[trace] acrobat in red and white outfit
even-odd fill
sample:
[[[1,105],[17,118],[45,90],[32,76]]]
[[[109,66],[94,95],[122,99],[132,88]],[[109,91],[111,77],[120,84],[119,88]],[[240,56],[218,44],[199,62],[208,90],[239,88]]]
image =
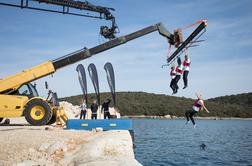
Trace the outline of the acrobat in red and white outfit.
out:
[[[180,79],[183,74],[183,66],[181,62],[181,60],[179,57],[177,61],[178,63],[178,65],[175,70],[176,71],[176,75],[175,80],[173,85],[175,90],[173,94],[177,93],[179,88],[178,85],[178,83]]]
[[[171,79],[170,86],[173,91],[173,95],[175,93],[175,89],[174,84],[175,83],[176,71],[174,66],[172,66],[171,69],[170,73]]]
[[[200,110],[205,109],[206,112],[209,113],[210,113],[206,107],[205,106],[204,101],[202,97],[202,95],[196,93],[197,99],[194,103],[192,109],[186,112],[185,115],[187,119],[186,125],[187,124],[190,122],[189,119],[189,117],[192,122],[195,129],[195,126],[196,128],[195,122],[193,118],[194,115],[200,111]]]
[[[189,57],[186,51],[184,62],[183,60],[183,71],[184,69],[183,77],[184,85],[183,89],[185,89],[188,85],[188,76],[191,62]]]

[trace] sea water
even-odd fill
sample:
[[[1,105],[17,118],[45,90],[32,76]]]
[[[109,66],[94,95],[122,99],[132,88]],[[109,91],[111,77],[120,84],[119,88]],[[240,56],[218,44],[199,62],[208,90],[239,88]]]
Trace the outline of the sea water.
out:
[[[193,128],[192,124],[185,125],[185,120],[172,120],[150,119],[133,119],[134,132],[135,156],[138,161],[145,166],[164,165],[177,165],[181,166],[190,165],[208,165],[212,166],[217,165],[252,165],[252,120],[196,120],[197,127]],[[206,145],[205,149],[201,148],[202,143]]]

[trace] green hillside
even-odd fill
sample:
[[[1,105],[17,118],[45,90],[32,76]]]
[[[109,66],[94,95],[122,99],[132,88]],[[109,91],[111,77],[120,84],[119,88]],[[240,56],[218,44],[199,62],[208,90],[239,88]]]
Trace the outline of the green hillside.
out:
[[[223,96],[210,99],[208,100],[210,101],[217,102],[215,103],[229,104],[233,104],[242,105],[248,107],[252,107],[252,93],[244,93],[242,94],[226,96]]]
[[[159,116],[163,116],[168,114],[178,116],[184,116],[185,111],[191,109],[194,100],[189,98],[170,96],[166,95],[149,93],[141,92],[119,92],[115,95],[117,95],[117,101],[119,110],[122,115],[138,115]],[[208,114],[204,111],[203,111],[197,115],[202,116],[206,116],[229,117],[238,117],[245,118],[252,117],[252,93],[246,93],[248,94],[243,94],[228,96],[214,98],[206,101],[206,105],[211,112],[212,113]],[[67,101],[75,105],[79,104],[82,96],[78,95],[79,96],[74,96],[63,98],[62,97],[61,101]],[[101,93],[101,102],[107,98],[111,98],[111,93]],[[95,94],[89,94],[89,103],[95,98]]]

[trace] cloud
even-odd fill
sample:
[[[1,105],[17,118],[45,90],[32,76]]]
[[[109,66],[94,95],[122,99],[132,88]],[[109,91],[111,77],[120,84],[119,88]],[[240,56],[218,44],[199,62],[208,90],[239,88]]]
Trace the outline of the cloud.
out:
[[[183,27],[199,19],[206,18],[210,19],[207,31],[202,38],[207,40],[198,47],[192,48],[189,51],[192,61],[192,69],[190,73],[190,86],[188,89],[179,91],[179,96],[194,97],[194,92],[199,91],[203,92],[206,98],[229,94],[247,92],[251,91],[251,60],[252,36],[251,31],[252,27],[251,12],[249,8],[251,1],[202,1],[198,0],[194,1],[178,1],[170,2],[162,0],[158,1],[136,1],[130,0],[126,2],[112,1],[107,1],[102,2],[102,5],[116,8],[116,19],[121,31],[120,35],[125,35],[153,24],[162,21],[169,31],[179,27]],[[32,12],[27,10],[1,10],[0,13],[1,18],[6,24],[0,27],[0,48],[1,52],[0,59],[0,77],[4,77],[48,60],[54,59],[84,47],[90,48],[101,43],[98,36],[99,26],[108,23],[107,21],[86,19],[75,17],[66,17],[61,15],[36,12],[31,16]],[[91,63],[95,63],[98,69],[101,86],[101,91],[109,91],[107,84],[103,66],[108,61],[112,63],[115,69],[116,77],[116,87],[118,91],[145,91],[149,92],[171,94],[169,86],[169,68],[161,69],[161,65],[165,63],[168,47],[167,41],[156,32],[129,42],[125,44],[106,51],[80,62],[86,67]],[[40,90],[44,92],[43,81],[48,80],[53,90],[58,91],[60,97],[78,94],[81,92],[78,82],[75,68],[76,64],[55,72],[53,79],[49,76],[37,81]],[[184,31],[187,36],[195,27]],[[93,92],[91,82],[88,82],[90,92]],[[182,79],[179,87],[183,86]]]

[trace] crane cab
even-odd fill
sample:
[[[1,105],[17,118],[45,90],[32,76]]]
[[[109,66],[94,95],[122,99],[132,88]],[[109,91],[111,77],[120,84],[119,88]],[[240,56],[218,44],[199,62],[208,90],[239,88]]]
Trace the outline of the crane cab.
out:
[[[27,96],[29,99],[34,97],[38,97],[39,95],[36,88],[36,85],[30,84],[32,83],[28,83],[21,86],[21,87],[16,90],[7,92],[5,92],[5,94],[14,95]]]
[[[16,117],[25,116],[25,119],[32,125],[43,125],[47,124],[51,121],[53,116],[53,112],[52,107],[49,102],[39,96],[35,86],[30,83],[28,83],[21,86],[16,90],[12,90],[8,91],[3,94],[0,94],[0,120],[1,122],[3,118],[8,117]]]

